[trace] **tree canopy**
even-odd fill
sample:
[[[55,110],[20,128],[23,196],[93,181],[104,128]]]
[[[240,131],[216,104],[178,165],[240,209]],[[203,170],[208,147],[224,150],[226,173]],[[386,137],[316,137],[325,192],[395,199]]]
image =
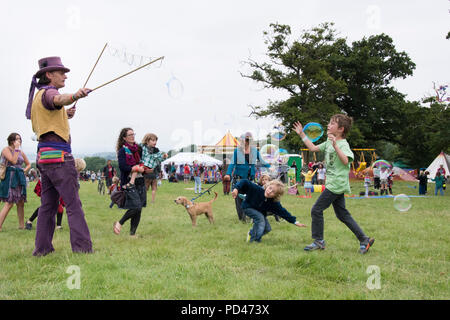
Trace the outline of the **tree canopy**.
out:
[[[418,102],[405,101],[405,96],[392,85],[393,80],[403,79],[413,74],[415,65],[406,52],[396,50],[392,38],[385,34],[374,35],[348,44],[346,39],[339,36],[332,23],[324,23],[309,30],[304,30],[297,39],[292,36],[290,25],[270,24],[270,30],[263,33],[267,47],[267,61],[246,60],[246,64],[250,67],[250,72],[241,75],[263,85],[267,89],[281,90],[288,94],[286,99],[275,101],[269,100],[266,105],[250,105],[254,117],[273,117],[280,121],[287,133],[286,142],[291,149],[297,150],[305,146],[292,129],[293,123],[299,121],[304,124],[308,122],[318,122],[325,126],[333,114],[342,112],[354,118],[354,124],[348,139],[352,147],[372,147],[384,141],[398,145],[401,157],[412,165],[419,165],[415,152],[429,152],[432,160],[436,155],[435,149],[449,147],[447,135],[434,132],[440,128],[432,120],[438,116],[443,122],[442,117],[448,114],[447,106],[434,103],[427,109]],[[411,135],[410,131],[412,127],[420,128]],[[448,119],[444,121],[448,129]]]

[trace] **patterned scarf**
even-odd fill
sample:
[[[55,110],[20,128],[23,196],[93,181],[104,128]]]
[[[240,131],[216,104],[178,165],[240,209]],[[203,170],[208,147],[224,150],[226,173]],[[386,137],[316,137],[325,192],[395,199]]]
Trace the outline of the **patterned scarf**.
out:
[[[125,143],[123,147],[124,147],[126,155],[126,161],[127,165],[133,166],[139,164],[140,160],[140,158],[138,150],[138,144],[131,145],[127,143]]]

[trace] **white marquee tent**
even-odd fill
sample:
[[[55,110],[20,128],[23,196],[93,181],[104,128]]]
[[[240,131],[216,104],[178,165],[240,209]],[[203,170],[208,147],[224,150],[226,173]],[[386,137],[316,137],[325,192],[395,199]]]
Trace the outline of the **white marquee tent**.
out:
[[[443,152],[441,152],[434,160],[429,166],[426,170],[431,174],[427,177],[430,179],[436,178],[435,177],[437,171],[440,167],[440,165],[443,165],[444,170],[445,168],[446,175],[450,175],[449,164],[450,166],[450,155],[448,155]]]
[[[186,164],[193,165],[194,160],[197,160],[197,162],[203,164],[207,166],[218,165],[222,165],[223,162],[219,160],[209,156],[205,154],[197,153],[183,152],[181,152],[169,158],[162,162],[162,166],[163,166],[170,163],[175,163],[175,165]]]

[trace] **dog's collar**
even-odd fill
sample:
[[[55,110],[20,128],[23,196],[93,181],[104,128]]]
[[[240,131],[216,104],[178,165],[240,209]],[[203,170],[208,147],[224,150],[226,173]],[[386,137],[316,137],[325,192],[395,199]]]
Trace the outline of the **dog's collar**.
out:
[[[185,206],[186,209],[189,209],[191,206],[187,204]]]

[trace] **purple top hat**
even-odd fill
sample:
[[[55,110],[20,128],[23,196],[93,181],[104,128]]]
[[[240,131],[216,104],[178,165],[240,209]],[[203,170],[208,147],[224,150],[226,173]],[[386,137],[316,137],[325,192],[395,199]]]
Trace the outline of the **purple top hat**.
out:
[[[29,97],[26,109],[26,118],[31,120],[31,108],[35,90],[36,88],[39,90],[43,88],[50,88],[51,86],[40,84],[39,85],[36,79],[41,77],[47,72],[57,71],[60,70],[66,72],[71,71],[63,65],[60,57],[49,57],[43,58],[38,61],[39,67],[40,68],[32,78],[32,80],[29,91]]]
[[[60,57],[53,56],[55,57],[48,57],[40,59],[38,62],[40,70],[35,74],[36,78],[40,78],[46,72],[50,72],[60,70],[65,72],[69,72],[70,70],[63,65]]]

